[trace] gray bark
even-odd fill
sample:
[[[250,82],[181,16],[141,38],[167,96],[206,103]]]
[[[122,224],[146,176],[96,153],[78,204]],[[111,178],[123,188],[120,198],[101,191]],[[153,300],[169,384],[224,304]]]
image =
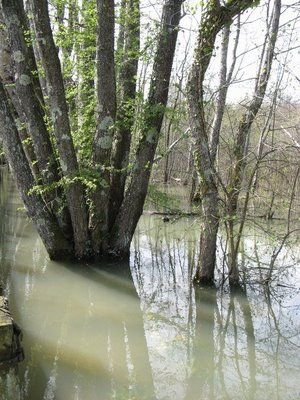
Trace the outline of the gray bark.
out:
[[[274,7],[271,28],[269,35],[265,58],[258,76],[255,92],[246,112],[242,117],[238,129],[235,142],[233,168],[230,174],[228,189],[229,205],[233,214],[237,212],[238,199],[241,188],[244,171],[246,167],[246,156],[245,152],[248,138],[252,125],[261,107],[265,95],[268,82],[274,57],[275,46],[277,38],[281,8],[281,0],[276,0],[274,3]]]
[[[35,182],[26,157],[13,119],[2,83],[0,81],[0,133],[7,159],[9,163],[19,191],[22,199],[29,215],[32,219],[37,228],[39,234],[48,252],[49,256],[53,259],[59,259],[69,257],[72,253],[72,249],[69,243],[65,238],[54,216],[46,208],[42,198],[37,194],[29,194]]]
[[[44,112],[42,106],[42,101],[39,96],[40,92],[39,85],[36,78],[33,77],[32,70],[35,64],[31,47],[26,45],[23,30],[28,26],[24,26],[24,11],[22,8],[22,2],[15,0],[10,1],[6,0],[0,0],[2,18],[5,23],[1,31],[6,39],[6,59],[2,65],[3,74],[2,79],[7,85],[7,90],[16,111],[21,121],[26,123],[26,129],[32,139],[40,179],[37,183],[48,185],[56,184],[60,178],[50,139],[44,119]],[[60,190],[49,192],[45,197],[48,207],[54,211],[66,236],[70,237],[69,228],[69,215],[67,210],[63,205],[59,197]]]
[[[60,162],[61,170],[63,175],[67,180],[66,196],[69,207],[72,223],[76,257],[80,259],[88,256],[90,250],[88,228],[88,222],[87,211],[84,188],[81,182],[76,179],[80,173],[75,151],[71,134],[68,112],[62,75],[60,62],[55,44],[53,38],[48,11],[47,0],[31,0],[30,2],[37,43],[39,50],[47,84],[48,100]]]
[[[222,7],[218,1],[207,2],[203,11],[195,53],[194,61],[189,76],[187,91],[189,114],[192,142],[194,146],[194,157],[195,167],[201,183],[202,201],[203,223],[201,235],[201,245],[198,265],[195,280],[196,282],[209,283],[213,283],[216,253],[216,243],[219,220],[218,205],[218,193],[217,184],[215,180],[215,171],[210,152],[208,130],[206,125],[204,109],[204,92],[203,83],[206,71],[210,62],[217,34],[224,26],[231,23],[232,18],[249,7],[256,4],[255,0],[241,1],[234,0],[226,2]]]
[[[227,207],[229,215],[231,219],[229,222],[231,227],[231,236],[233,236],[233,230],[234,222],[237,212],[239,196],[242,186],[243,177],[247,164],[247,146],[252,125],[261,107],[265,95],[268,82],[270,75],[275,50],[275,46],[277,38],[281,11],[281,0],[275,0],[270,31],[267,40],[265,58],[262,64],[259,72],[254,94],[247,111],[245,112],[240,121],[236,137],[234,149],[233,166],[229,173],[229,181],[227,191]],[[239,274],[237,260],[239,246],[235,245],[235,249],[230,253],[228,258],[229,262],[229,280],[232,285],[238,285],[239,281]],[[245,223],[242,220],[241,224]]]
[[[110,192],[110,170],[113,139],[115,127],[116,107],[116,89],[115,74],[114,51],[114,27],[115,23],[114,6],[114,0],[97,0],[98,24],[97,65],[97,124],[93,147],[93,162],[96,170],[100,175],[97,188],[92,196],[92,207],[90,221],[90,228],[92,232],[92,241],[95,254],[99,254],[107,248],[108,219]]]
[[[119,50],[118,91],[119,105],[117,110],[116,133],[116,142],[114,150],[112,163],[114,170],[112,175],[110,200],[110,219],[109,226],[112,227],[123,200],[128,167],[131,142],[131,136],[134,125],[135,109],[136,83],[138,69],[138,65],[140,42],[140,19],[139,0],[129,0],[124,2],[123,7],[127,6],[123,12],[124,25],[121,30],[119,37],[119,45],[122,46]]]
[[[36,158],[29,134],[28,133],[26,127],[26,121],[25,116],[23,112],[21,104],[15,92],[14,86],[13,71],[13,60],[9,44],[9,40],[5,31],[4,26],[4,22],[1,17],[1,12],[0,15],[0,79],[5,86],[10,99],[15,110],[14,119],[19,121],[17,126],[20,137],[24,144],[23,145],[26,156],[29,162],[30,167],[36,179],[39,174],[37,164],[33,162],[37,159]]]
[[[78,76],[77,79],[78,90],[77,97],[77,102],[69,101],[70,116],[75,113],[77,105],[77,114],[78,130],[80,138],[86,135],[85,140],[92,144],[94,132],[88,132],[95,123],[95,111],[92,105],[96,96],[95,85],[95,77],[94,64],[96,60],[96,35],[93,34],[94,26],[91,15],[92,7],[90,0],[83,0],[80,12],[75,13],[76,9],[70,14],[68,31],[66,36],[72,38],[72,43],[75,44],[74,49],[77,59],[76,67]],[[68,76],[64,75],[66,88],[77,84],[74,80],[75,71],[68,71]],[[62,48],[63,56],[63,62],[72,63],[71,59],[72,53],[72,45],[67,48]],[[79,28],[81,31],[82,40],[77,40],[74,30],[74,25],[77,19]],[[86,152],[82,151],[80,153],[81,157],[90,159],[92,148],[88,146],[90,151]]]
[[[11,54],[14,60],[13,67],[13,83],[15,86],[15,91],[22,106],[26,121],[28,130],[33,140],[33,142],[38,164],[38,168],[41,173],[42,180],[44,184],[52,183],[58,179],[57,166],[53,156],[53,152],[49,136],[44,121],[44,114],[35,92],[33,83],[32,74],[30,68],[30,62],[25,42],[22,25],[22,19],[18,0],[1,0],[2,12],[8,36],[9,36]]]
[[[222,42],[221,49],[221,57],[220,80],[218,95],[216,106],[216,110],[211,129],[210,136],[210,143],[211,161],[214,165],[215,162],[219,144],[220,133],[225,109],[227,94],[229,86],[231,82],[236,62],[236,56],[240,33],[240,17],[238,14],[237,21],[237,32],[234,43],[232,58],[232,63],[227,74],[227,63],[228,51],[230,32],[230,26],[228,25],[223,28]]]
[[[219,207],[218,203],[219,199],[217,188],[212,186],[202,197],[201,205],[203,222],[202,220],[200,243],[200,251],[194,282],[203,284],[212,285],[214,281],[214,275],[216,259],[217,239],[219,224]]]
[[[131,241],[135,228],[142,213],[145,200],[153,161],[163,120],[165,108],[167,103],[171,72],[177,39],[179,22],[181,15],[181,6],[184,1],[166,0],[164,4],[161,23],[161,30],[154,62],[148,99],[143,112],[143,121],[141,131],[141,135],[135,155],[135,164],[131,175],[131,179],[122,204],[114,225],[111,247],[112,252],[117,255],[128,255]]]

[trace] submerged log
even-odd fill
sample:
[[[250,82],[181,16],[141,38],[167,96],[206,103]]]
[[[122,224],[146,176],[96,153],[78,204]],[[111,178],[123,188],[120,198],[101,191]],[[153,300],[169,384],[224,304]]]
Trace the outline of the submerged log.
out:
[[[4,297],[0,296],[0,365],[13,362],[18,362],[24,360],[23,350],[21,346],[21,332],[19,328],[13,320],[9,311],[8,306],[8,302]]]

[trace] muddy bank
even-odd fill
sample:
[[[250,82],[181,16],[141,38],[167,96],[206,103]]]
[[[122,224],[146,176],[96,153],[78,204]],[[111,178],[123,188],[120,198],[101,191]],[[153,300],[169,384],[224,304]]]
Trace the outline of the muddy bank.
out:
[[[8,302],[4,297],[0,296],[0,365],[20,361],[24,359],[23,352],[21,345],[21,332],[17,325],[14,322],[9,311],[8,306]]]

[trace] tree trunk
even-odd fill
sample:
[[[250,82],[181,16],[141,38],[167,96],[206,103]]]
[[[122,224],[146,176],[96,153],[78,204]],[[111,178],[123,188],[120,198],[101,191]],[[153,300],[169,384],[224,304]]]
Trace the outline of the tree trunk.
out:
[[[202,222],[200,242],[200,251],[196,273],[194,280],[194,282],[203,284],[212,285],[214,281],[214,274],[216,259],[217,236],[219,224],[218,195],[218,190],[214,188],[207,192],[202,198]]]
[[[14,77],[13,60],[9,44],[8,38],[4,28],[4,23],[0,12],[0,79],[5,86],[10,99],[14,108],[15,112],[14,118],[18,121],[17,127],[20,137],[24,144],[24,150],[29,163],[31,169],[35,177],[37,179],[39,174],[37,164],[33,162],[37,159],[36,158],[29,134],[28,133],[26,127],[26,119],[23,112],[22,107],[15,92],[13,75]]]
[[[108,219],[110,192],[110,174],[111,156],[115,126],[116,110],[116,88],[115,75],[114,52],[114,27],[115,23],[114,8],[114,0],[97,0],[98,24],[97,65],[97,125],[93,148],[93,163],[100,175],[98,185],[92,196],[92,207],[90,219],[90,228],[92,232],[92,242],[95,255],[106,251],[107,247],[108,233]]]
[[[2,83],[0,81],[0,132],[6,156],[8,161],[22,199],[28,212],[29,217],[32,219],[37,228],[39,234],[49,254],[52,259],[63,259],[72,256],[72,248],[69,243],[65,238],[55,218],[47,209],[40,195],[33,193],[29,194],[35,183],[26,157],[13,119]]]
[[[246,161],[246,147],[249,134],[253,123],[261,107],[266,91],[267,86],[271,71],[278,31],[281,8],[281,0],[275,0],[272,21],[271,30],[268,36],[268,45],[264,62],[258,75],[257,82],[254,95],[246,112],[242,117],[235,140],[233,167],[230,174],[228,189],[228,196],[233,215],[236,215],[239,195],[241,189],[243,176],[247,164]]]
[[[53,38],[48,11],[47,0],[30,0],[31,10],[33,13],[33,23],[46,79],[48,95],[48,100],[60,161],[61,171],[67,182],[66,195],[72,222],[75,250],[77,259],[88,257],[90,252],[87,211],[85,195],[83,185],[78,181],[79,169],[71,133],[67,106],[60,62],[55,44]]]
[[[52,183],[58,179],[57,166],[53,156],[52,146],[49,137],[44,121],[44,113],[35,93],[30,65],[29,57],[22,29],[22,23],[21,12],[19,8],[19,0],[14,0],[10,1],[6,0],[2,0],[2,11],[7,32],[10,42],[10,52],[14,62],[14,69],[11,71],[15,88],[15,92],[23,109],[27,124],[27,128],[32,137],[39,170],[44,184]]]
[[[227,189],[227,205],[228,215],[231,220],[230,224],[231,226],[232,236],[231,240],[234,240],[233,227],[237,214],[239,197],[242,187],[243,179],[247,164],[247,160],[249,136],[253,123],[261,107],[265,94],[270,75],[273,60],[275,52],[275,47],[279,26],[279,22],[281,11],[281,0],[275,0],[272,17],[272,22],[269,34],[266,39],[267,43],[265,58],[261,65],[261,69],[258,74],[255,91],[247,111],[243,115],[239,124],[234,147],[234,155],[231,168],[229,174],[229,181]],[[230,247],[235,249],[228,255],[229,281],[234,285],[238,284],[238,266],[237,261],[238,251],[238,247],[236,244]],[[240,224],[244,224],[243,220]],[[239,241],[240,237],[236,239]]]
[[[32,74],[32,66],[36,64],[32,59],[33,56],[30,51],[31,47],[27,48],[24,36],[23,29],[25,29],[23,11],[18,0],[6,1],[8,0],[1,0],[3,19],[5,23],[6,32],[4,32],[5,37],[9,40],[7,49],[11,58],[6,66],[2,65],[4,69],[13,65],[13,70],[4,72],[9,76],[4,77],[4,83],[11,75],[13,86],[9,86],[8,92],[11,96],[11,100],[16,110],[21,121],[26,121],[26,128],[32,139],[34,150],[37,160],[37,169],[40,173],[37,183],[45,185],[56,185],[60,178],[50,139],[44,119],[44,112],[42,108],[42,103],[40,99],[40,92],[37,88],[38,84]],[[69,221],[69,214],[67,209],[63,205],[60,199],[60,189],[47,192],[45,199],[55,214],[66,236],[70,238]]]
[[[139,0],[129,0],[126,8],[123,12],[123,26],[119,36],[119,57],[118,61],[120,65],[118,73],[118,93],[120,100],[117,113],[116,132],[116,143],[113,155],[112,163],[114,170],[112,175],[110,199],[109,220],[109,226],[112,227],[124,198],[125,185],[128,172],[129,154],[130,152],[132,131],[134,127],[135,111],[136,84],[137,78],[140,43],[140,19]]]
[[[178,27],[181,15],[181,5],[183,1],[166,0],[163,9],[161,28],[158,45],[154,61],[153,71],[150,85],[149,96],[143,112],[143,121],[141,131],[141,138],[138,145],[135,156],[135,164],[131,176],[131,180],[121,207],[116,219],[113,229],[111,248],[113,254],[120,256],[129,254],[130,244],[135,228],[142,213],[147,191],[153,161],[163,120],[165,108],[167,104],[170,79],[178,32]]]
[[[202,209],[203,215],[203,223],[201,237],[201,244],[198,267],[196,272],[195,281],[200,283],[213,284],[216,254],[216,241],[219,222],[218,211],[218,192],[215,174],[214,161],[211,156],[209,145],[209,139],[208,130],[205,118],[204,103],[204,90],[203,83],[206,71],[210,62],[214,48],[216,37],[219,31],[226,25],[230,24],[233,17],[257,2],[250,0],[245,2],[233,1],[229,1],[221,6],[218,1],[207,2],[204,7],[201,20],[193,64],[189,75],[187,93],[188,107],[192,141],[194,148],[194,162],[201,186]]]

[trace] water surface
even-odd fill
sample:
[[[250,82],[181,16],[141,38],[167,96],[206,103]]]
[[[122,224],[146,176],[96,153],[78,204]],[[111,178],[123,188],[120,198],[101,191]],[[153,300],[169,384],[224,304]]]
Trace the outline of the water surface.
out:
[[[22,210],[22,206],[9,177],[5,173],[0,184],[0,244],[1,280],[9,300],[12,313],[23,332],[23,343],[26,357],[16,370],[0,372],[0,400],[59,400],[154,399],[168,400],[245,399],[300,399],[299,322],[299,292],[297,288],[300,280],[299,263],[299,237],[284,247],[277,260],[270,288],[261,284],[277,243],[256,227],[247,226],[242,246],[243,250],[240,260],[247,282],[245,290],[230,294],[226,285],[216,290],[194,289],[190,282],[198,250],[199,219],[193,218],[181,218],[165,224],[159,216],[142,216],[132,246],[130,264],[74,265],[50,261],[34,229]],[[221,231],[219,242],[218,270],[222,270],[222,250],[224,245]]]

